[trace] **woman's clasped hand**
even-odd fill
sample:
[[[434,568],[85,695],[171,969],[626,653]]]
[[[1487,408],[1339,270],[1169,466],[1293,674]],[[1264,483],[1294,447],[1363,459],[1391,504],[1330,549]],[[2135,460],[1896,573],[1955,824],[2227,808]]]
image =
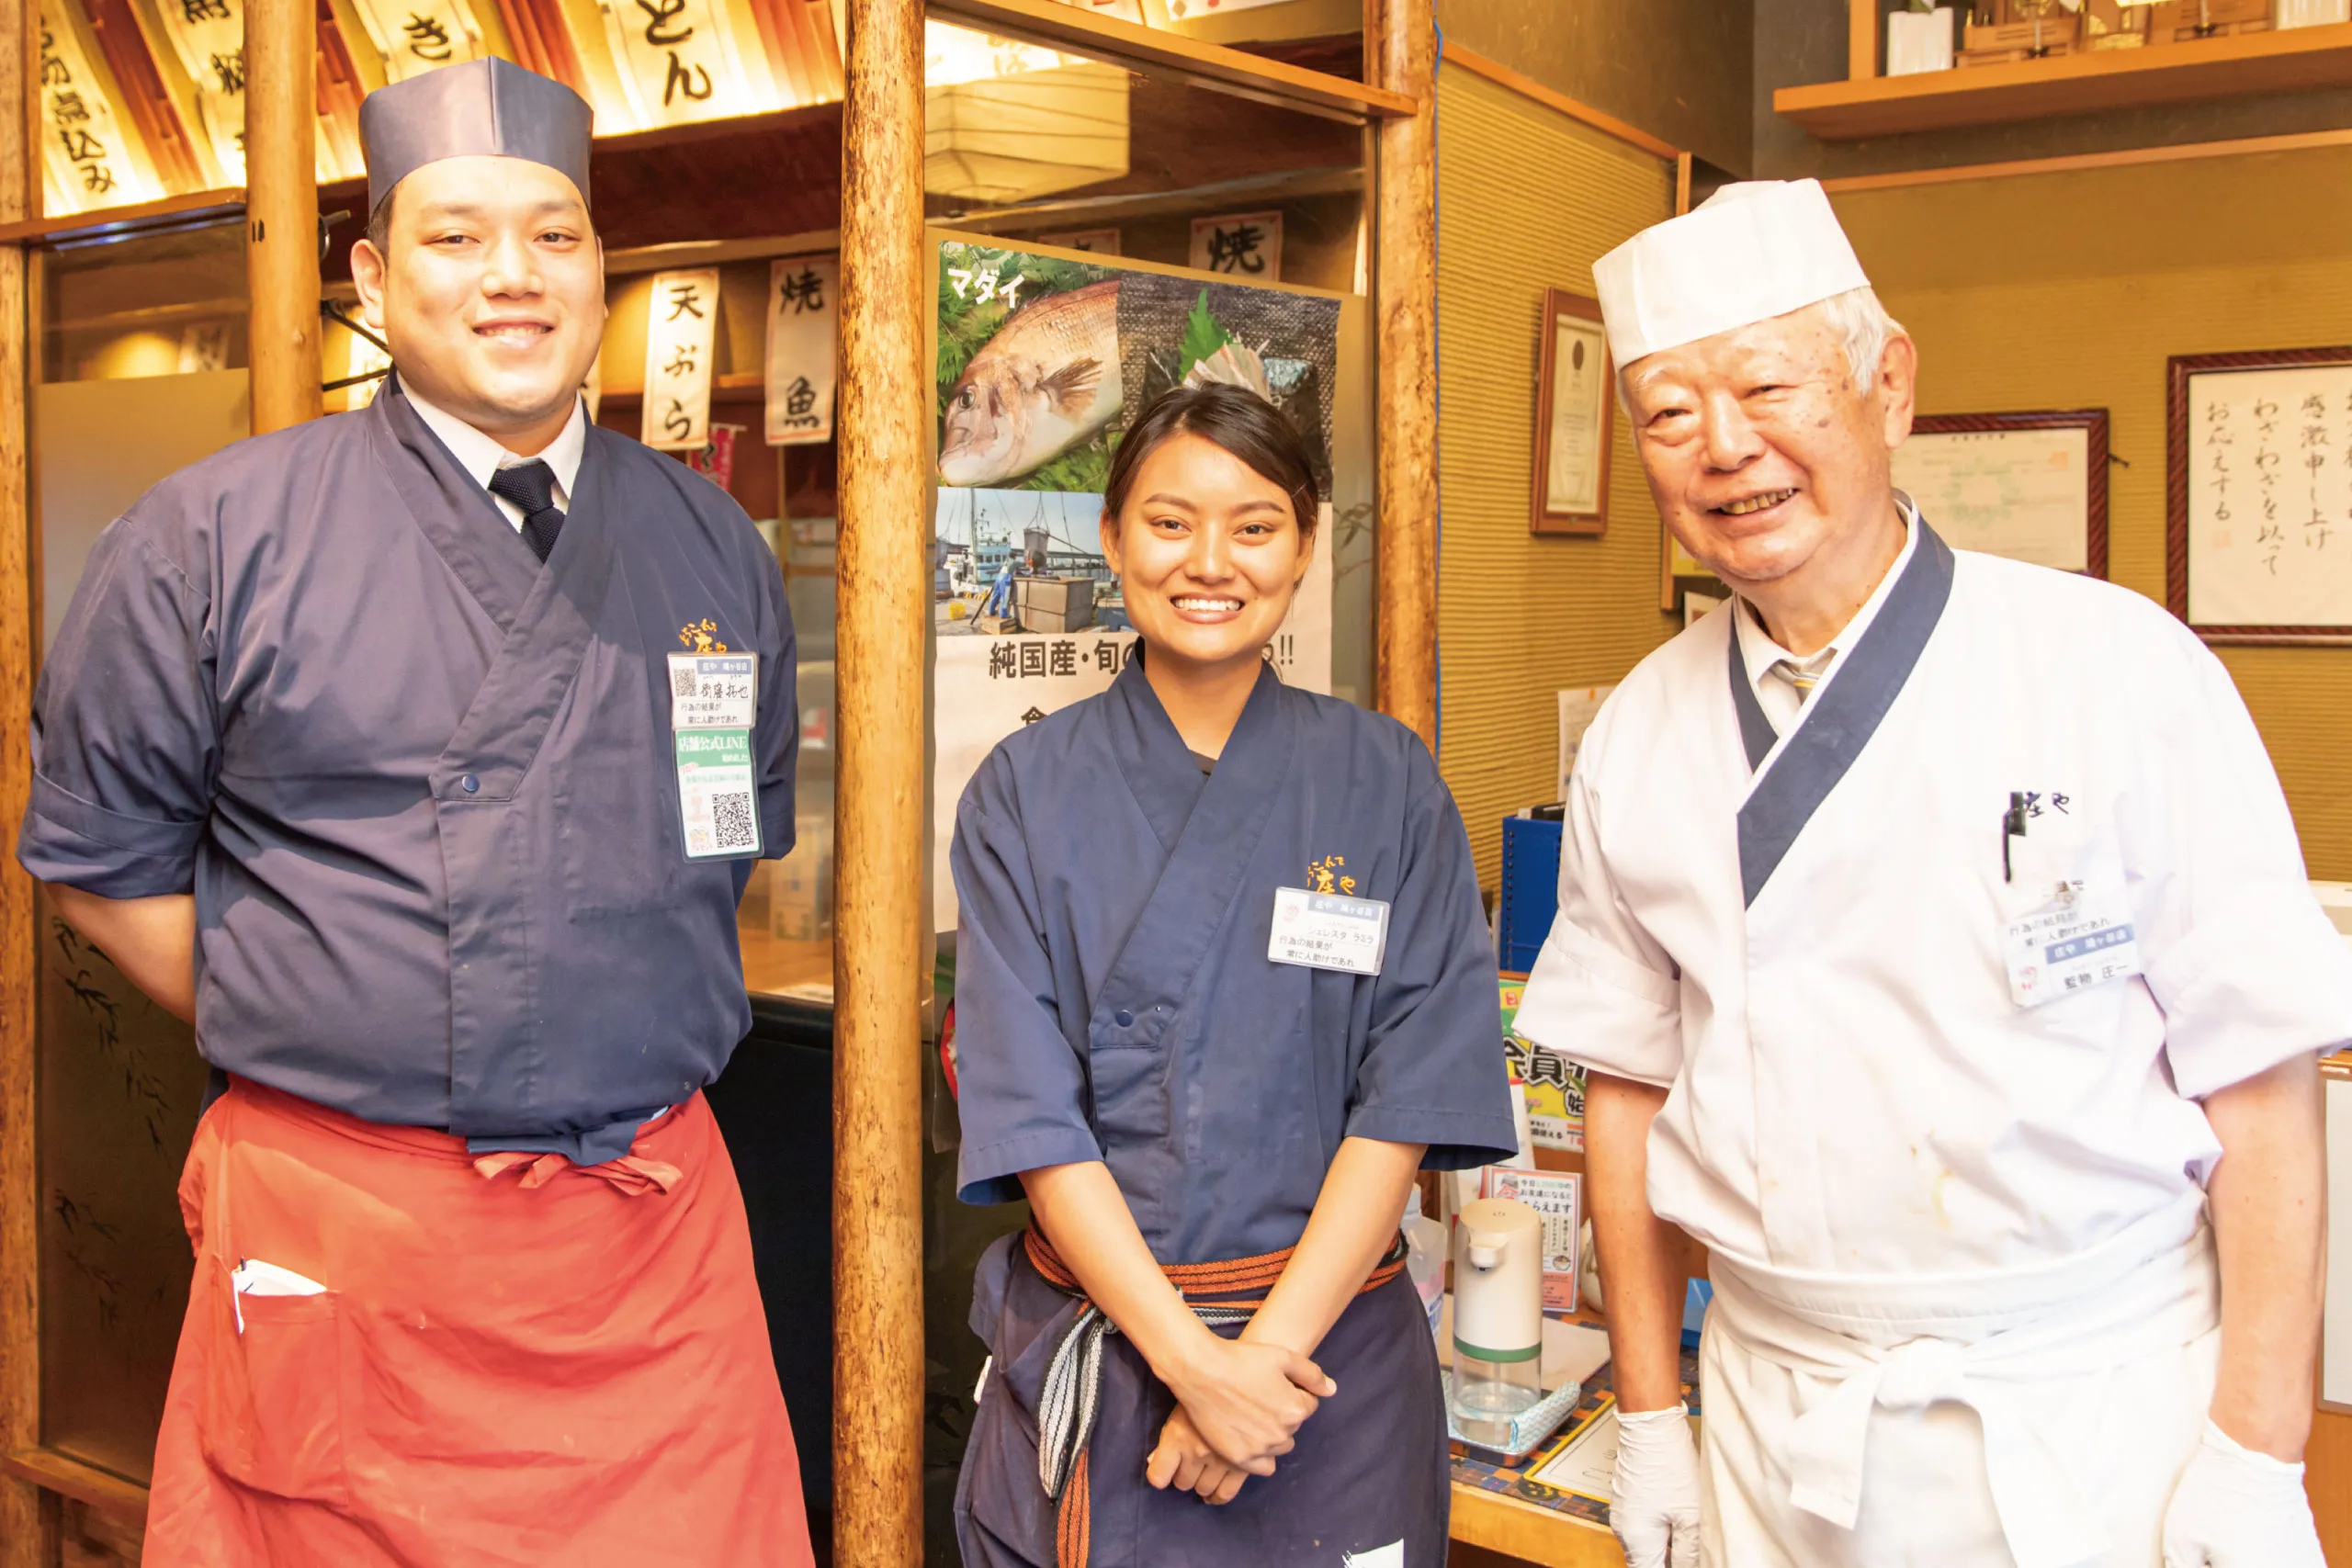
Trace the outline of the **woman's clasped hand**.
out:
[[[1272,1476],[1277,1459],[1294,1450],[1296,1431],[1337,1386],[1310,1358],[1283,1347],[1245,1339],[1227,1340],[1204,1330],[1183,1365],[1166,1380],[1180,1402],[1147,1461],[1146,1478],[1154,1488],[1192,1490],[1214,1505],[1230,1501],[1249,1476]]]

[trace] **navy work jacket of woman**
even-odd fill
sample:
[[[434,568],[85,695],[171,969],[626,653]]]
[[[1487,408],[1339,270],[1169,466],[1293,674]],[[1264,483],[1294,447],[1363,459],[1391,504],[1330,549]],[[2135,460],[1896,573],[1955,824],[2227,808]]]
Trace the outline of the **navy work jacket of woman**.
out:
[[[1343,1138],[1427,1145],[1430,1169],[1471,1168],[1514,1149],[1491,947],[1465,832],[1425,746],[1394,720],[1261,677],[1213,773],[1204,775],[1135,660],[1106,692],[1010,737],[983,763],[960,805],[952,860],[963,914],[956,964],[962,1197],[977,1203],[1018,1198],[1021,1171],[1069,1162],[1105,1161],[1157,1259],[1167,1265],[1250,1258],[1296,1244]],[[1300,1430],[1296,1450],[1224,1508],[1148,1488],[1141,1469],[1173,1402],[1125,1339],[1111,1339],[1091,1452],[1092,1564],[1283,1562],[1442,1564],[1445,1548],[1445,1447],[1431,1336],[1409,1282],[1401,1278],[1351,1303],[1316,1356],[1341,1390]],[[1038,1482],[1034,1402],[1046,1360],[1075,1307],[1002,1243],[981,1264],[973,1320],[996,1357],[966,1464],[959,1513],[967,1564],[1052,1563],[1054,1512]],[[1329,890],[1390,906],[1385,951],[1375,976],[1269,960],[1277,889]]]

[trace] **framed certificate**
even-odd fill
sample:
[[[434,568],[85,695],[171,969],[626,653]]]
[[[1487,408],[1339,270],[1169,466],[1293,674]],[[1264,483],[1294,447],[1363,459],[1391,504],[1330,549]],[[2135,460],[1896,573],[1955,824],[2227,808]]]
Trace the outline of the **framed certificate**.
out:
[[[1605,533],[1614,405],[1613,377],[1600,308],[1594,299],[1558,289],[1546,289],[1540,343],[1536,427],[1532,468],[1531,529],[1534,534],[1598,536]]]
[[[1914,419],[1911,436],[1893,454],[1892,475],[1894,486],[1909,493],[1930,525],[1951,546],[2095,577],[2108,575],[2108,410],[2081,410],[1922,415]]]

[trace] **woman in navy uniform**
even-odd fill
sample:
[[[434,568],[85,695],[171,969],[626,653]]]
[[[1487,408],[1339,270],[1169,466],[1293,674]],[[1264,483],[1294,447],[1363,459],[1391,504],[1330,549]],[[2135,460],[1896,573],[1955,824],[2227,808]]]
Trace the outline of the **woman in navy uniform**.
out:
[[[1031,1201],[1033,1229],[993,1247],[978,1269],[972,1322],[994,1353],[962,1475],[956,1519],[967,1565],[1311,1563],[1437,1567],[1448,1535],[1445,1433],[1430,1326],[1398,1264],[1397,1224],[1415,1170],[1475,1168],[1514,1147],[1489,942],[1464,829],[1426,747],[1393,719],[1284,686],[1263,656],[1309,567],[1318,515],[1307,452],[1282,414],[1247,390],[1215,386],[1171,391],[1137,418],[1111,468],[1101,534],[1142,645],[1111,689],[1006,739],[978,770],[960,805],[952,860],[962,909],[956,993],[965,1201]]]

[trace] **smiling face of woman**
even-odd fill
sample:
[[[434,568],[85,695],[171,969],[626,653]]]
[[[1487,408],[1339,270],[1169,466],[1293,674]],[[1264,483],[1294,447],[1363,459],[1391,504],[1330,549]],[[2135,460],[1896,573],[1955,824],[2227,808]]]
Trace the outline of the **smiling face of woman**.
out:
[[[1257,661],[1283,622],[1313,555],[1313,535],[1301,528],[1292,497],[1279,485],[1217,444],[1188,430],[1159,442],[1138,464],[1117,513],[1105,513],[1102,526],[1104,556],[1123,582],[1126,615],[1144,640],[1155,672],[1227,671],[1239,661]]]

